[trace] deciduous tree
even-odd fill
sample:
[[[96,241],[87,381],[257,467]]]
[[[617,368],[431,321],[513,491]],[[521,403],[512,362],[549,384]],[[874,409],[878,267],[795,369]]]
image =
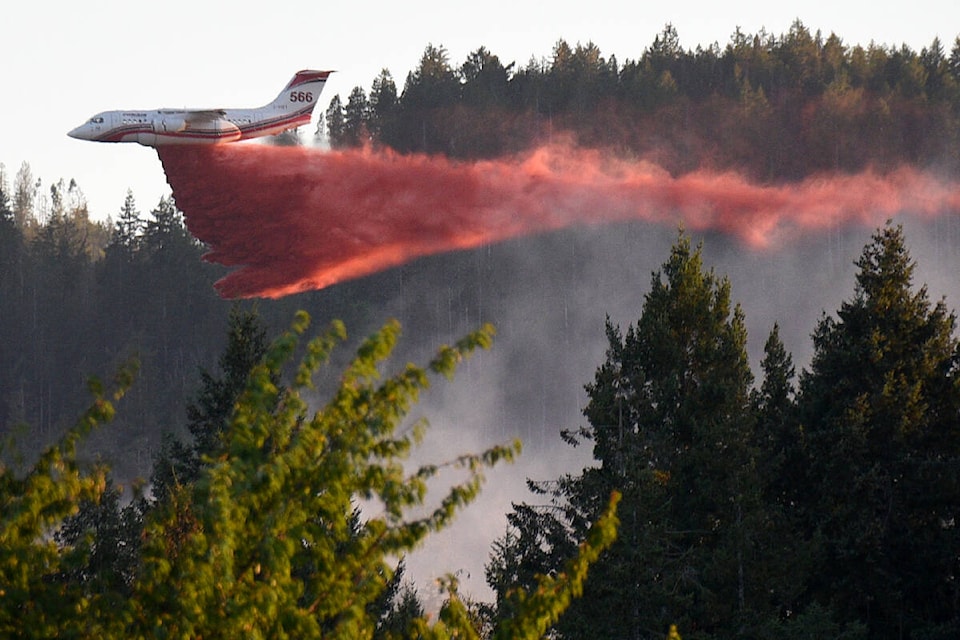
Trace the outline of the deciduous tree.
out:
[[[381,619],[376,604],[394,575],[396,558],[445,526],[478,494],[485,470],[518,454],[519,443],[493,447],[479,454],[464,454],[446,463],[407,468],[402,461],[425,432],[423,422],[399,431],[413,403],[434,376],[448,376],[473,350],[490,345],[493,328],[485,327],[450,346],[443,346],[425,368],[409,365],[381,381],[381,372],[397,338],[400,326],[393,321],[362,343],[328,404],[312,414],[301,394],[311,389],[314,375],[345,335],[340,322],[307,344],[288,384],[277,385],[309,323],[301,312],[289,332],[277,339],[253,368],[227,422],[216,458],[209,459],[192,485],[178,487],[147,516],[138,571],[123,598],[109,581],[92,591],[71,576],[89,564],[95,549],[67,527],[59,545],[49,538],[84,500],[102,504],[106,486],[103,469],[85,475],[75,460],[75,442],[114,412],[101,393],[76,430],[46,452],[23,479],[6,467],[0,468],[0,486],[6,499],[0,507],[0,629],[6,637],[47,637],[362,638],[374,635]],[[523,603],[511,618],[500,620],[493,637],[539,638],[581,589],[589,566],[616,536],[616,494],[563,572],[516,596]],[[404,633],[421,638],[477,638],[477,630],[451,579],[449,597],[433,624],[420,615],[409,621]],[[431,506],[426,503],[427,483],[446,468],[460,469],[463,479]],[[363,500],[362,515],[354,506]]]

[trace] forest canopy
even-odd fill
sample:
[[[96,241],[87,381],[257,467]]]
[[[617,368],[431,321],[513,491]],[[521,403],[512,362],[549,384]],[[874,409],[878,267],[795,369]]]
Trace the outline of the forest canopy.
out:
[[[578,144],[652,159],[678,174],[701,167],[739,170],[758,180],[796,180],[817,172],[891,168],[905,163],[955,172],[960,166],[960,35],[950,44],[936,38],[918,53],[907,46],[847,44],[839,35],[812,32],[798,19],[785,34],[735,32],[727,45],[683,49],[677,29],[668,24],[639,58],[619,61],[615,54],[604,56],[597,44],[557,42],[550,56],[532,59],[524,66],[502,62],[496,54],[481,46],[457,67],[442,46],[429,45],[400,88],[386,68],[368,90],[356,86],[345,100],[335,95],[326,113],[327,134],[334,146],[376,145],[407,152],[439,153],[462,158],[491,157],[521,151],[561,135],[572,135]]]

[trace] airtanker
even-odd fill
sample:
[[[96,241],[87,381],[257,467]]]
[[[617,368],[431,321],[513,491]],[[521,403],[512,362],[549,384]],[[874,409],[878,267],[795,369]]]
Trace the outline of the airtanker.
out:
[[[304,70],[297,72],[273,101],[259,108],[245,109],[174,109],[105,111],[95,115],[83,124],[67,133],[71,138],[101,142],[135,142],[146,146],[219,144],[278,134],[308,124],[326,81],[332,71]]]

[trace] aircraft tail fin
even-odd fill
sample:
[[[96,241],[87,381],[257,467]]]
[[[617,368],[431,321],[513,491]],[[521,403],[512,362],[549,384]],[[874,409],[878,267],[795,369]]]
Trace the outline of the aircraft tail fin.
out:
[[[315,106],[327,79],[333,71],[302,70],[297,72],[280,93],[268,106],[286,111],[293,109],[299,112],[310,106],[309,112]]]

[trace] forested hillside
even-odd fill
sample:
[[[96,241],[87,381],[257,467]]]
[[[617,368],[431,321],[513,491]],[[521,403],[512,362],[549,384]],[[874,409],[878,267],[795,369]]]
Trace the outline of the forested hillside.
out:
[[[520,151],[558,135],[573,135],[577,143],[652,159],[675,173],[702,167],[739,170],[758,180],[791,180],[826,171],[857,171],[869,166],[884,169],[908,163],[957,171],[960,158],[960,38],[950,45],[935,39],[918,53],[905,46],[845,43],[841,35],[814,33],[798,21],[784,34],[736,32],[727,45],[684,50],[678,32],[669,24],[641,56],[620,61],[613,53],[605,57],[597,44],[558,42],[549,56],[518,64],[504,61],[482,46],[457,67],[441,46],[428,45],[416,69],[407,76],[401,88],[385,69],[368,90],[356,86],[345,100],[335,96],[326,114],[328,134],[334,145],[375,144],[406,152],[419,151],[465,158],[488,157]]]
[[[5,472],[25,469],[89,405],[88,377],[108,378],[133,358],[140,368],[111,425],[86,438],[79,457],[108,461],[114,482],[149,479],[157,502],[122,506],[110,487],[56,538],[67,559],[62,573],[42,578],[113,624],[110,603],[129,596],[143,566],[160,567],[194,517],[216,520],[208,472],[243,381],[240,370],[303,308],[321,325],[343,319],[353,344],[395,316],[409,336],[396,355],[415,360],[490,321],[497,327],[498,343],[461,372],[468,389],[431,400],[455,404],[440,426],[456,443],[521,438],[541,470],[526,501],[517,499],[485,568],[495,602],[470,610],[488,629],[505,627],[526,609],[514,586],[535,592],[536,574],[557,575],[607,505],[612,489],[622,493],[620,538],[593,568],[582,598],[554,628],[557,637],[663,637],[674,622],[686,638],[952,638],[960,634],[960,391],[957,383],[960,355],[952,306],[960,260],[960,220],[953,216],[870,229],[831,225],[771,254],[751,253],[735,240],[709,233],[702,249],[681,232],[647,223],[565,231],[429,258],[372,276],[284,299],[236,302],[218,299],[212,285],[225,270],[205,262],[173,200],[164,198],[148,212],[121,187],[116,211],[90,212],[78,184],[37,180],[26,161],[14,175],[0,171],[0,434],[15,441],[4,449]],[[596,45],[559,42],[547,57],[506,64],[482,46],[458,66],[432,44],[399,89],[388,70],[345,100],[334,96],[323,118],[329,143],[474,159],[513,154],[556,139],[657,163],[677,175],[698,168],[737,171],[760,183],[789,182],[814,175],[917,166],[954,178],[960,173],[960,36],[948,48],[937,39],[920,51],[880,44],[854,45],[795,24],[783,35],[735,33],[727,45],[686,50],[670,25],[636,59],[604,56]],[[569,473],[549,465],[571,443],[592,451],[592,466]],[[324,401],[341,380],[318,375],[317,390],[302,389],[305,402]],[[164,532],[141,557],[138,542],[150,522]],[[931,295],[917,274],[932,267],[944,269]],[[138,549],[94,566],[98,548]],[[367,602],[374,617],[400,603],[387,602]],[[264,444],[243,453],[272,464]],[[250,409],[272,415],[279,408],[262,399]],[[249,584],[260,586],[259,563],[249,562]],[[302,565],[297,590],[317,567]],[[264,388],[292,371],[275,368]],[[99,495],[90,485],[74,496]]]

